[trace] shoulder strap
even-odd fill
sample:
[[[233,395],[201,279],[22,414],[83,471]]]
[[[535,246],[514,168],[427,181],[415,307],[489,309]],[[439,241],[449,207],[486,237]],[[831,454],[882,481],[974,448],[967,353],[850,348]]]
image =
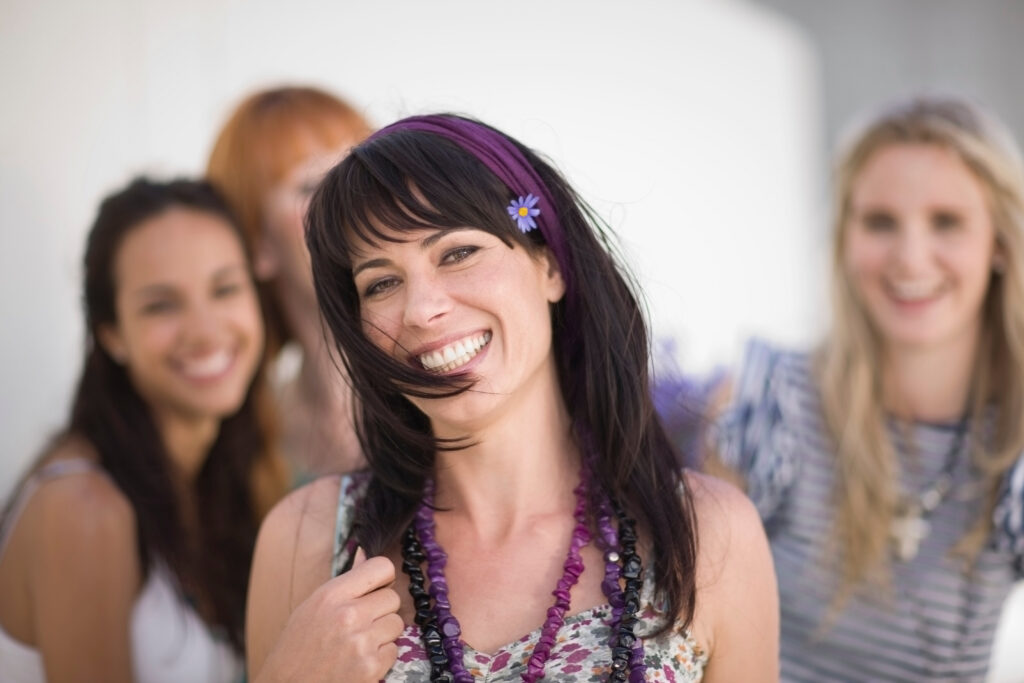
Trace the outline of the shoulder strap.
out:
[[[37,489],[44,483],[48,481],[70,475],[91,472],[106,473],[100,465],[86,458],[66,458],[51,461],[41,467],[25,479],[20,489],[13,494],[12,502],[0,521],[0,557],[2,555],[9,537],[22,513]]]
[[[367,474],[361,473],[342,475],[340,480],[336,522],[334,533],[331,572],[332,577],[340,574],[348,565],[356,548],[357,540],[351,534],[357,506],[365,496],[370,478]]]

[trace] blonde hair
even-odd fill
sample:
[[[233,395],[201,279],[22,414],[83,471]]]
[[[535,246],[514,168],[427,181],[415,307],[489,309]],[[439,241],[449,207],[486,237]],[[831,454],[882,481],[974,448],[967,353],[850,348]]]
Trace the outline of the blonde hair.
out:
[[[837,450],[835,496],[837,504],[836,541],[841,549],[841,576],[836,598],[836,607],[863,581],[887,583],[889,531],[898,497],[900,468],[894,447],[887,435],[883,410],[880,342],[845,272],[843,251],[854,183],[869,159],[883,147],[900,144],[936,145],[957,155],[985,188],[998,245],[1006,265],[993,274],[983,306],[983,320],[972,383],[971,425],[974,465],[983,473],[987,491],[986,506],[954,551],[969,560],[976,557],[992,529],[991,517],[1001,477],[1024,449],[1024,332],[1024,167],[1013,138],[999,122],[968,102],[952,98],[920,97],[888,107],[868,122],[847,144],[836,169],[832,271],[833,327],[815,360],[825,420]],[[995,429],[980,434],[986,405],[996,404]]]
[[[364,117],[348,103],[324,91],[310,87],[289,86],[264,90],[251,94],[238,105],[218,135],[208,162],[207,177],[225,197],[240,221],[250,249],[258,242],[264,231],[264,204],[266,196],[294,167],[318,149],[333,149],[347,141],[360,142],[373,131]],[[272,292],[262,291],[267,317],[268,346],[272,352],[292,337]]]

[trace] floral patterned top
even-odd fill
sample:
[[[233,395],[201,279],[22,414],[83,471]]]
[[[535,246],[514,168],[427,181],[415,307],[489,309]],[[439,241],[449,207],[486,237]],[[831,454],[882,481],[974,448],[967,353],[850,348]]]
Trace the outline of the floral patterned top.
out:
[[[544,680],[562,683],[605,682],[610,671],[611,607],[606,604],[566,617],[546,665]],[[708,655],[687,630],[673,629],[653,638],[643,638],[657,629],[663,617],[654,604],[654,585],[651,572],[646,570],[636,633],[643,639],[647,680],[671,683],[694,683],[701,682]],[[490,655],[464,645],[464,666],[476,679],[488,683],[512,683],[520,681],[541,631],[537,629]],[[331,575],[338,575],[346,565],[354,548],[354,543],[349,539],[356,504],[364,492],[368,479],[364,476],[343,475],[341,481]],[[412,624],[407,626],[398,640],[398,660],[386,677],[386,681],[429,681],[429,669],[418,626]]]

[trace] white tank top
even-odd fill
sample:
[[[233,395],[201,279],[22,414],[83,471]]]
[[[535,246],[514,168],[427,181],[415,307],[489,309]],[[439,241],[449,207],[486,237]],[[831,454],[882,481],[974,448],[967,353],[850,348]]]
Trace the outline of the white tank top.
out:
[[[235,683],[244,680],[242,663],[227,643],[214,638],[209,629],[194,610],[182,601],[177,590],[175,576],[159,561],[152,567],[132,609],[130,630],[134,680],[138,683]],[[14,639],[0,625],[0,683],[45,683],[46,679],[41,655],[37,650]],[[0,556],[21,512],[36,489],[45,481],[59,477],[90,471],[103,471],[89,460],[56,460],[36,472],[23,486],[0,533]]]

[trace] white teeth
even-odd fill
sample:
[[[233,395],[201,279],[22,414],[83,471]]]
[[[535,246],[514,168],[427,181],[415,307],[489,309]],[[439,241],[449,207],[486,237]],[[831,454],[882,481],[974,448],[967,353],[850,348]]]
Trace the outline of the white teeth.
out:
[[[218,375],[227,369],[232,361],[233,354],[225,350],[221,350],[200,359],[187,360],[182,363],[182,370],[185,375],[191,378],[202,379]]]
[[[459,340],[441,349],[426,353],[419,356],[419,361],[426,369],[440,373],[449,372],[469,362],[491,340],[491,332],[486,332],[479,335]]]
[[[894,282],[889,284],[893,293],[898,299],[912,300],[926,298],[931,296],[936,292],[938,288],[934,283],[924,282]]]

